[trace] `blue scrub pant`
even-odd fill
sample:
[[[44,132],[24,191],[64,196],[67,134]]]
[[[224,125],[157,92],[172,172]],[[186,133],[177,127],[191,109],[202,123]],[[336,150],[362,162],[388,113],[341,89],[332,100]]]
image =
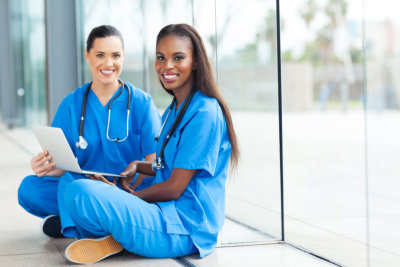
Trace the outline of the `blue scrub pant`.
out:
[[[39,178],[35,175],[27,176],[22,182],[18,191],[18,200],[20,205],[27,211],[32,214],[42,218],[51,215],[59,215],[61,219],[62,229],[63,234],[68,237],[76,237],[81,238],[82,236],[76,229],[75,224],[71,217],[65,208],[64,197],[66,187],[72,182],[78,179],[88,179],[83,175],[75,174],[67,172],[59,178],[47,176]]]
[[[167,233],[165,220],[160,208],[155,204],[148,203],[122,190],[116,186],[111,186],[99,181],[84,179],[77,179],[72,175],[64,175],[60,178],[29,176],[24,179],[19,188],[18,195],[20,205],[30,213],[40,217],[44,217],[51,214],[60,215],[64,232],[71,236],[75,233],[77,238],[112,235],[125,249],[141,256],[157,258],[172,257],[180,257],[198,252],[189,235],[183,235]]]

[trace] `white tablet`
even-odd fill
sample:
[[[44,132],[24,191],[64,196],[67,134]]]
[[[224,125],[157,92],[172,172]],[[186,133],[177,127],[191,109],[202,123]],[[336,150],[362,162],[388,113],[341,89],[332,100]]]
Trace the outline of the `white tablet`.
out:
[[[105,173],[96,171],[82,170],[79,165],[77,159],[74,155],[64,134],[61,128],[42,126],[33,126],[32,128],[43,151],[47,150],[52,157],[52,161],[56,164],[56,168],[77,173],[93,175],[97,173],[104,176],[121,177],[125,177],[118,174]]]

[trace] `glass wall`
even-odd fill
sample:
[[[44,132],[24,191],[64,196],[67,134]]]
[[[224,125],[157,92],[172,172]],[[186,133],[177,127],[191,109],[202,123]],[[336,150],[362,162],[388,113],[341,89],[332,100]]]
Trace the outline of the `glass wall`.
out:
[[[82,14],[83,40],[85,40],[91,29],[101,24],[110,24],[116,26],[123,34],[125,41],[126,59],[122,78],[149,92],[162,113],[172,99],[161,87],[154,71],[155,47],[156,35],[163,26],[172,23],[187,23],[195,26],[203,39],[219,85],[233,112],[233,117],[241,148],[242,159],[237,170],[228,182],[226,205],[226,222],[220,237],[221,244],[244,242],[254,242],[281,239],[281,219],[278,122],[276,32],[275,1],[269,0],[234,1],[230,0],[219,1],[211,0],[204,1],[196,0],[177,1],[155,0],[138,1],[112,0],[94,1],[79,1]],[[88,67],[84,67],[85,71],[85,82],[90,79]]]
[[[366,195],[365,134],[363,52],[363,0],[311,0],[293,1],[281,0],[281,19],[283,119],[283,136],[285,216],[285,231],[286,241],[297,245],[325,258],[346,266],[367,266],[367,200]]]
[[[217,0],[216,5],[216,34],[208,38],[216,40],[216,57],[218,83],[233,110],[233,120],[238,135],[241,151],[241,160],[237,171],[227,183],[226,220],[232,228],[232,235],[222,233],[222,241],[228,243],[249,241],[253,242],[277,239],[281,239],[281,223],[279,143],[277,61],[276,46],[276,16],[275,1],[241,0]]]
[[[400,66],[400,18],[387,0],[378,2],[369,0],[365,0],[365,45],[366,55],[365,59],[366,67],[367,115],[367,151],[369,195],[369,220],[370,266],[399,266],[400,262],[400,198],[399,194],[400,188],[398,155],[400,151],[399,135],[400,131],[400,82],[398,74]]]
[[[23,125],[46,124],[47,120],[46,103],[46,71],[45,73],[46,60],[44,10],[44,0],[34,0],[32,1],[24,0],[9,1],[10,6],[11,18],[10,24],[11,30],[11,40],[13,48],[15,93],[17,96],[16,102],[18,115],[17,113],[15,125]]]

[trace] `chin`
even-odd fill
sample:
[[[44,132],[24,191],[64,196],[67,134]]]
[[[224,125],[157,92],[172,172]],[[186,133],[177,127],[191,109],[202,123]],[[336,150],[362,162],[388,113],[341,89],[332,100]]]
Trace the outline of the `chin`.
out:
[[[165,85],[161,79],[159,79],[159,81],[161,85],[167,92],[172,93],[173,89],[170,85],[166,84]]]
[[[172,88],[168,88],[166,87],[162,84],[161,84],[163,88],[168,94],[173,95],[174,95],[173,89]]]
[[[108,76],[110,77],[105,77],[101,80],[105,83],[111,83],[115,81],[115,80],[119,78],[116,76]]]

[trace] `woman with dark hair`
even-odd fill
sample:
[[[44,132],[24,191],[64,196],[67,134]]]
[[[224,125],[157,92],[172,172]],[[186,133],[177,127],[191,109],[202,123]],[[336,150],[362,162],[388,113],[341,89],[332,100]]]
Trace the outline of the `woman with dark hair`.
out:
[[[153,162],[134,161],[120,174],[129,177],[120,179],[124,192],[98,174],[92,177],[99,181],[87,180],[79,180],[72,183],[67,187],[65,197],[66,207],[75,222],[90,236],[104,236],[99,239],[80,239],[66,248],[66,255],[69,260],[76,263],[93,263],[124,249],[146,257],[179,257],[196,253],[203,257],[212,252],[217,243],[217,238],[224,222],[225,202],[225,184],[228,174],[229,159],[233,168],[237,165],[239,154],[238,145],[229,110],[217,87],[202,39],[193,27],[185,24],[176,24],[164,27],[157,36],[155,68],[163,88],[173,96],[172,103],[164,113],[162,127],[157,137],[157,159]],[[138,173],[150,176],[143,179],[137,179],[131,187],[132,178]],[[91,203],[83,208],[81,203]]]
[[[153,139],[160,127],[160,116],[150,96],[130,83],[121,81],[118,77],[122,71],[125,54],[122,34],[113,26],[103,25],[93,29],[89,35],[86,43],[85,58],[90,67],[93,80],[78,88],[65,97],[59,107],[51,126],[61,128],[68,142],[82,169],[119,174],[131,162],[135,160],[155,160],[156,145]],[[31,161],[31,167],[35,174],[25,177],[18,190],[18,200],[20,205],[31,214],[43,218],[42,229],[45,234],[51,237],[81,237],[80,232],[76,229],[75,224],[65,209],[64,202],[64,190],[69,183],[77,179],[90,179],[83,175],[58,169],[48,152],[44,151],[35,156]]]

